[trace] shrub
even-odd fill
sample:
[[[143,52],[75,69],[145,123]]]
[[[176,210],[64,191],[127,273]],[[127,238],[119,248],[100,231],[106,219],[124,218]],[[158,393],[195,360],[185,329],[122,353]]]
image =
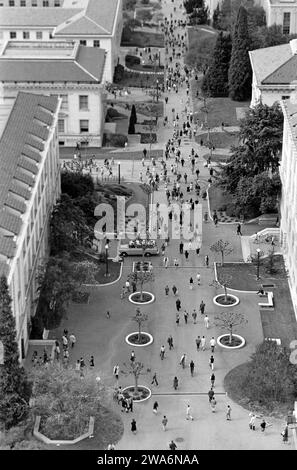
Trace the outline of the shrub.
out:
[[[112,119],[120,116],[120,113],[115,109],[111,107],[107,109],[106,118],[106,122],[110,122]]]
[[[125,146],[125,144],[128,140],[127,136],[122,134],[105,134],[105,144],[106,146],[123,147]]]
[[[127,66],[129,65],[133,66],[131,65],[139,65],[141,61],[139,57],[132,55],[126,55],[125,58],[125,62]]]
[[[156,133],[151,133],[153,134],[147,133],[141,133],[141,138],[140,142],[141,144],[156,143],[157,141],[157,137]]]
[[[113,80],[115,83],[119,82],[123,79],[125,71],[124,66],[120,64],[117,64],[115,68]]]

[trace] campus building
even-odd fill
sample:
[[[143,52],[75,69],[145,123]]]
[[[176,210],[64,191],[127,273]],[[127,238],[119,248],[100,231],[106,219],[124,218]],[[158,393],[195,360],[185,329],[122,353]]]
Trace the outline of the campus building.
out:
[[[280,231],[283,253],[289,275],[289,284],[293,303],[297,320],[297,183],[297,92],[290,100],[282,101],[281,104],[284,116],[283,144],[282,151],[282,155],[280,165],[280,175],[282,184],[281,211],[281,218]]]
[[[79,141],[85,146],[101,147],[104,129],[105,103],[106,92],[102,80],[105,63],[105,53],[104,49],[81,46],[78,41],[9,41],[3,45],[0,54],[0,102],[6,103],[15,99],[19,91],[27,91],[34,93],[60,96],[62,100],[58,121],[59,145],[69,147],[75,147]]]
[[[267,26],[271,26],[275,24],[280,25],[282,29],[283,34],[297,34],[297,0],[261,0],[260,5],[264,8],[266,15],[266,22]]]
[[[290,98],[291,94],[296,92],[297,88],[297,39],[293,39],[287,44],[254,50],[249,52],[250,59],[253,73],[252,86],[252,92],[251,107],[256,106],[261,100],[263,104],[271,106],[274,102]]]
[[[60,169],[58,139],[58,115],[61,102],[60,98],[29,93],[19,92],[5,123],[1,121],[0,138],[0,275],[6,275],[12,299],[12,310],[16,321],[17,341],[19,345],[20,357],[24,359],[27,349],[31,320],[35,313],[38,299],[36,280],[37,269],[48,254],[49,219],[53,206],[60,195]]]
[[[109,82],[113,82],[114,69],[118,62],[120,54],[120,44],[123,24],[122,13],[122,0],[69,0],[51,1],[16,0],[12,2],[0,1],[3,6],[0,10],[0,41],[4,42],[10,40],[23,41],[46,41],[53,40],[78,41],[80,45],[85,46],[104,49],[105,53],[105,67],[103,79]]]

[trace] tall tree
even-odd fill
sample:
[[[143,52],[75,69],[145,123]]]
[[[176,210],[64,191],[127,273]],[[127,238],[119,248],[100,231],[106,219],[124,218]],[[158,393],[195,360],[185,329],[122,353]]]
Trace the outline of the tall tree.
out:
[[[16,327],[15,320],[12,313],[11,306],[11,300],[7,283],[6,277],[2,276],[0,280],[0,339],[4,348],[4,353],[3,364],[0,365],[0,422],[4,429],[8,429],[22,421],[27,417],[29,409],[29,401],[31,394],[32,387],[30,382],[24,369],[20,364],[19,359],[19,351],[16,339]]]
[[[229,73],[229,94],[232,100],[237,101],[249,100],[251,93],[252,73],[250,61],[248,52],[250,48],[250,42],[247,19],[247,13],[244,7],[240,7],[238,13],[237,20],[234,28],[232,40],[232,49]]]
[[[228,73],[231,55],[231,51],[232,47],[231,37],[229,33],[224,34],[223,32],[220,32],[217,37],[216,45],[215,46],[211,63],[209,68],[203,79],[202,88],[203,92],[207,94],[212,97],[221,97],[228,96]]]
[[[135,124],[134,119],[132,115],[130,115],[129,124],[128,130],[128,134],[135,134]]]
[[[131,118],[133,115],[134,124],[138,123],[137,122],[137,117],[136,108],[134,104],[133,103],[131,110]]]
[[[220,9],[220,5],[219,2],[213,13],[212,24],[213,28],[218,29],[219,29],[220,19],[220,14],[221,16]]]

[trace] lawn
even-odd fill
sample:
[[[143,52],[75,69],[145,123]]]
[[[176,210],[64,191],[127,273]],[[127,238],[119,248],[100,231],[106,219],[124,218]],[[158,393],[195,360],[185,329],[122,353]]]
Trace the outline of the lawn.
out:
[[[229,157],[229,155],[223,154],[218,154],[212,153],[212,155],[208,154],[204,154],[203,157],[207,162],[207,160],[210,155],[211,159],[211,162],[219,163],[219,162],[223,163],[227,161]]]
[[[123,101],[117,100],[108,100],[107,103],[109,106],[112,102],[116,106],[122,107],[130,111],[133,104],[134,104],[136,109],[136,113],[139,113],[149,117],[151,116],[156,117],[162,117],[164,114],[164,101],[136,101],[135,102],[131,101],[128,103]],[[113,109],[112,107],[108,109]]]
[[[238,133],[218,132],[210,132],[209,136],[211,144],[215,146],[215,148],[229,148],[234,145],[234,146],[238,145]],[[194,138],[198,144],[202,138],[204,142],[208,141],[208,135],[209,134],[205,133],[204,134],[200,134]]]
[[[280,338],[283,346],[289,347],[290,342],[297,337],[297,325],[290,294],[286,272],[282,256],[275,254],[275,266],[277,269],[277,274],[270,274],[266,272],[264,264],[260,266],[260,281],[256,281],[256,275],[257,267],[253,264],[247,263],[237,264],[227,263],[222,267],[218,265],[218,277],[220,280],[220,274],[224,273],[228,274],[232,277],[231,288],[239,290],[246,290],[257,291],[261,284],[273,284],[275,288],[266,288],[265,290],[272,290],[274,294],[274,310],[261,310],[260,312],[264,337]],[[267,260],[263,261],[266,265]]]
[[[130,72],[124,69],[123,77],[119,80],[115,81],[116,84],[123,87],[149,88],[156,88],[156,80],[158,79],[160,85],[162,85],[164,81],[164,75],[162,74],[154,75],[156,74],[144,73]]]
[[[130,40],[123,41],[121,42],[121,46],[125,47],[129,47],[130,46],[143,48],[146,47],[154,47],[163,48],[164,46],[164,36],[162,33],[144,32],[136,31],[132,31],[131,35],[129,39]]]
[[[228,196],[224,194],[222,189],[217,186],[213,185],[209,188],[208,193],[210,208],[211,212],[215,211],[213,210],[219,211],[228,203],[232,202],[231,196],[228,197]]]
[[[233,101],[229,98],[206,98],[206,107],[208,111],[207,116],[207,125],[211,128],[216,127],[220,127],[223,121],[225,126],[239,126],[239,122],[237,118],[236,112],[236,108],[249,107],[251,101],[245,102],[239,102]],[[201,122],[205,122],[205,112],[201,111],[201,106],[203,109],[203,104],[200,99],[193,96],[193,102],[195,114],[196,118]]]

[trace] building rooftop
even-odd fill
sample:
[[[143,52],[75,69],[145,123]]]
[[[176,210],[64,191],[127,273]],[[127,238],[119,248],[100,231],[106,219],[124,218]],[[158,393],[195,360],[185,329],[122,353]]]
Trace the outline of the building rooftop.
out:
[[[59,43],[54,41],[50,42],[31,42],[29,41],[17,42],[12,41],[8,42],[0,58],[0,81],[5,82],[68,82],[101,83],[105,64],[105,53],[104,49],[81,46],[76,42]],[[57,47],[62,43],[62,47]]]
[[[5,271],[5,258],[13,258],[16,247],[16,236],[20,233],[22,225],[22,215],[26,210],[26,202],[30,197],[31,190],[34,185],[36,175],[38,171],[38,162],[41,158],[40,152],[44,149],[44,144],[48,138],[58,104],[58,98],[31,93],[19,92],[8,118],[0,140],[0,272]],[[47,115],[46,123],[40,116]],[[35,158],[38,153],[39,159]]]
[[[256,76],[257,82],[259,85],[264,82],[264,80],[290,59],[292,56],[292,52],[290,44],[284,44],[282,45],[276,46],[254,50],[249,52],[251,62],[253,70]]]
[[[0,8],[0,28],[21,27],[50,27],[54,28],[53,36],[68,35],[72,36],[75,35],[81,36],[88,35],[103,36],[112,35],[114,31],[114,26],[117,16],[117,12],[120,0],[82,0],[78,1],[65,2],[61,8],[49,7],[50,8],[38,7],[8,7]]]

